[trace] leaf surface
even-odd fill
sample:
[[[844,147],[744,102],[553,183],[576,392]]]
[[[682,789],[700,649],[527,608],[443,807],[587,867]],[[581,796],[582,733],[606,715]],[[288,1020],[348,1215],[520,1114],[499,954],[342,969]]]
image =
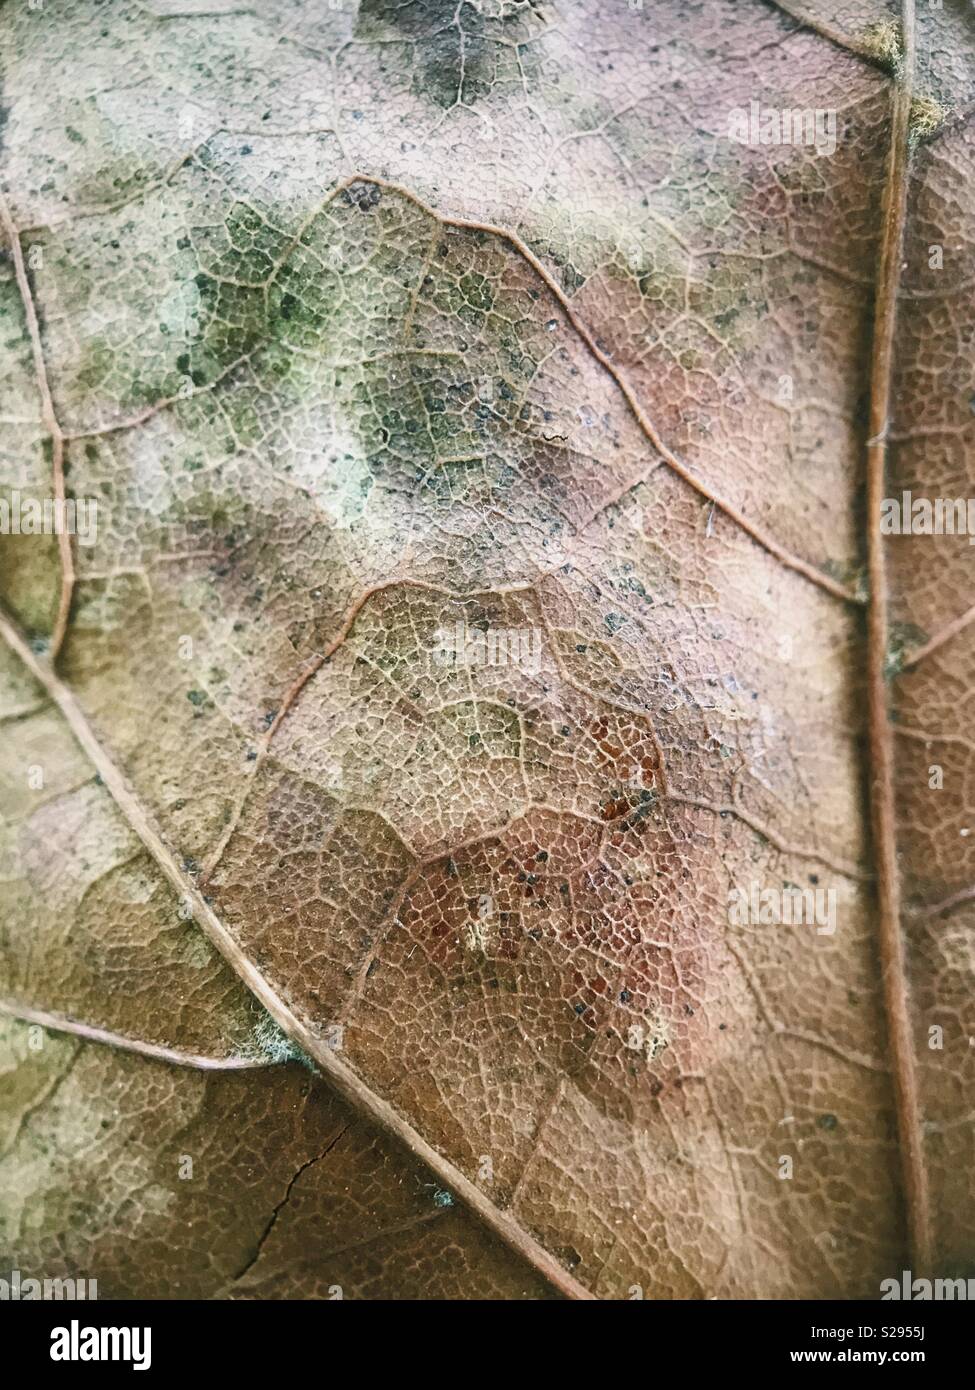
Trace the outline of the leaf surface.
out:
[[[155,3],[6,10],[0,22],[8,112],[2,153],[3,495],[53,487],[99,503],[95,545],[0,536],[10,740],[0,771],[10,913],[3,989],[22,1012],[82,1020],[92,1030],[215,1058],[245,1055],[266,1009],[325,1076],[312,1085],[293,1064],[169,1082],[213,1143],[238,1103],[270,1131],[298,1088],[338,1087],[272,1156],[294,1187],[243,1275],[256,1221],[231,1230],[206,1292],[316,1294],[346,1277],[363,1296],[493,1296],[868,1297],[907,1260],[948,1274],[971,1264],[972,1215],[963,1190],[971,1107],[967,678],[971,558],[964,536],[879,538],[882,489],[963,495],[971,419],[968,29],[860,4],[466,5],[260,5],[221,12]],[[751,103],[838,111],[836,154],[728,140],[728,111]],[[99,1058],[94,1037],[76,1045],[88,1083],[62,1105],[88,1106],[100,1087],[131,1086],[147,1124],[167,1126],[163,1056]],[[397,1255],[331,1281],[318,1257],[352,1243],[342,1181],[373,1195],[374,1227],[424,1244],[408,1276]],[[832,892],[837,930],[734,920],[728,894],[756,889]],[[443,1223],[391,1187],[397,1163],[456,1198]],[[347,1105],[368,1117],[314,1171],[302,1169]],[[443,652],[458,630],[494,657],[455,665]],[[96,1251],[124,1286],[107,1217]],[[45,769],[43,792],[24,794],[31,766]],[[72,1143],[67,1109],[50,1143]],[[252,1204],[265,1214],[278,1169]],[[222,1157],[240,1182],[247,1159]]]

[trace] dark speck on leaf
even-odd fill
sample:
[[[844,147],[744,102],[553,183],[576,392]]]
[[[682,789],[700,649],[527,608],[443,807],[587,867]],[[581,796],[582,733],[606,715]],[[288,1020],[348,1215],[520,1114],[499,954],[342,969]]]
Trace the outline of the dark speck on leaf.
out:
[[[838,1121],[835,1115],[827,1113],[820,1116],[817,1121],[818,1127],[826,1131],[832,1131],[836,1129],[838,1125]]]
[[[381,201],[382,191],[377,185],[363,181],[359,181],[350,185],[344,192],[343,196],[346,202],[357,207],[362,212],[370,211]]]

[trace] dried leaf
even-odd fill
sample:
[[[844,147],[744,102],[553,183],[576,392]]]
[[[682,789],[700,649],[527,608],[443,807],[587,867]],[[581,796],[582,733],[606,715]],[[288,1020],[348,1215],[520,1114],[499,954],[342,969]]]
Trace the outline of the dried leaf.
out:
[[[970,1270],[975,1222],[965,1166],[972,1112],[970,757],[971,554],[965,535],[881,535],[884,497],[964,497],[971,426],[971,28],[959,13],[877,3],[525,4],[260,3],[241,8],[119,1],[107,14],[83,4],[3,11],[1,495],[85,501],[74,536],[0,535],[3,754],[0,764],[3,931],[11,1144],[0,1171],[11,1260],[83,1271],[123,1293],[383,1297],[875,1297],[889,1274]],[[110,1140],[134,1151],[105,1193],[95,1117],[118,1105]],[[40,1019],[76,1034],[32,1060],[21,1033]],[[206,1178],[181,1186],[172,1160],[195,1149]],[[84,1213],[67,1246],[66,1202]],[[68,1160],[91,1176],[67,1190]],[[801,900],[804,921],[773,920]]]

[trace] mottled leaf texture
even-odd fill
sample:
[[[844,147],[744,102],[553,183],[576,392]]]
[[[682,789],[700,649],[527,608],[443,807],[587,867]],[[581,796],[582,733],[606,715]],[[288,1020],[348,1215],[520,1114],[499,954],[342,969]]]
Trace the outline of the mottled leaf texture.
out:
[[[972,927],[975,905],[974,562],[967,535],[881,534],[885,497],[967,498],[975,424],[974,23],[963,3],[508,0],[8,0],[0,9],[3,126],[0,150],[0,517],[35,497],[76,503],[75,530],[0,535],[0,1265],[35,1275],[97,1278],[102,1296],[257,1298],[869,1298],[904,1267],[949,1277],[974,1273]],[[730,139],[732,112],[751,108],[833,114],[835,146]],[[829,917],[775,924],[751,907],[757,894],[832,903]]]

